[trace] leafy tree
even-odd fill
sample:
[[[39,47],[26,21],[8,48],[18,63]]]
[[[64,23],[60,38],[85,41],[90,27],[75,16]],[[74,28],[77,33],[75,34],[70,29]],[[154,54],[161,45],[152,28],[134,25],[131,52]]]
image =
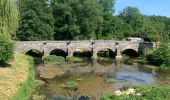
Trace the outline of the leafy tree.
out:
[[[20,3],[20,9],[21,17],[19,31],[18,29],[17,35],[19,40],[29,41],[36,40],[51,40],[53,39],[54,29],[54,21],[52,13],[52,10],[50,8],[48,2],[47,4],[47,0],[22,0]]]
[[[103,26],[103,10],[101,4],[98,3],[98,0],[80,0],[80,2],[78,6],[77,7],[77,11],[76,11],[78,16],[78,20],[77,23],[78,23],[80,27],[81,33],[78,37],[78,39],[88,39],[92,38],[94,39],[98,39],[101,34],[103,29],[102,24]]]
[[[111,14],[113,14],[115,10],[114,9],[115,0],[99,0],[99,3],[102,5],[104,13]]]
[[[54,38],[57,40],[64,40],[73,39],[73,37],[80,33],[80,27],[76,24],[77,18],[77,17],[78,16],[74,15],[74,12],[72,6],[73,6],[77,5],[78,1],[74,0],[52,0],[52,3],[51,4],[53,9],[53,13],[55,20],[55,33]]]
[[[11,35],[15,37],[15,32],[17,28],[18,24],[18,13],[19,15],[17,5],[15,1],[11,0],[1,0],[0,3],[0,64],[2,64],[2,63],[7,61],[13,57],[13,47],[14,47],[13,43],[11,39]]]
[[[18,9],[17,2],[14,0],[0,0],[0,34],[8,35],[8,37],[11,37],[12,34],[13,38],[15,38],[15,34],[16,30],[18,27],[19,14]]]
[[[157,66],[168,67],[170,67],[170,41],[169,40],[167,41],[163,40],[158,48],[152,52],[152,53],[147,55],[147,60],[153,62],[151,63]]]
[[[128,28],[125,32],[126,36],[129,36],[127,37],[132,36],[140,36],[140,34],[139,29],[143,28],[144,24],[144,22],[142,16],[142,15],[138,9],[139,8],[133,7],[128,7],[124,8],[122,12],[120,12],[119,16],[124,22],[126,27]]]
[[[102,39],[107,39],[105,40],[112,39],[123,39],[124,37],[124,25],[123,21],[119,18],[115,16],[116,17],[114,17],[110,15],[111,16],[107,16],[103,17],[105,18],[104,24],[103,28],[104,26],[103,32],[101,38]]]
[[[102,16],[103,10],[101,4],[98,3],[98,0],[52,0],[53,16],[54,14],[55,22],[55,39],[59,40],[60,39],[88,39],[92,38],[96,39],[102,32],[103,17]]]

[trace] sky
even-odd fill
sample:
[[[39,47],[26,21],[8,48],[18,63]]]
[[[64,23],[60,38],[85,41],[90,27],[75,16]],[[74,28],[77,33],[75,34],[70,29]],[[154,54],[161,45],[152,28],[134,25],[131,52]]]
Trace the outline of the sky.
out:
[[[170,0],[116,0],[116,4],[115,7],[116,11],[115,14],[117,14],[124,8],[128,6],[130,6],[137,7],[140,11],[142,14],[147,15],[158,15],[170,17]]]

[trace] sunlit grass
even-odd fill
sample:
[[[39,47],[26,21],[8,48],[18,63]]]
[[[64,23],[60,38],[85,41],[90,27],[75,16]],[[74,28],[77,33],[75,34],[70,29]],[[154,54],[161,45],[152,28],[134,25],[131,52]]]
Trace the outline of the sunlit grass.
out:
[[[14,59],[14,61],[8,63],[11,64],[11,67],[4,68],[0,68],[0,100],[9,100],[13,98],[13,97],[19,90],[22,85],[21,84],[28,80],[28,79],[30,64],[28,60],[28,57],[25,56],[20,54],[16,53]]]

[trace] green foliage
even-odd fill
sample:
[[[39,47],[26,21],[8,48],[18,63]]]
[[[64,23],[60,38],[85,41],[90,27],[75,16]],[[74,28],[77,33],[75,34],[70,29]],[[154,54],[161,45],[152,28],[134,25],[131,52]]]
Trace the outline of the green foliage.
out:
[[[157,66],[168,67],[170,67],[170,42],[167,41],[163,42],[163,40],[158,48],[157,48],[153,51],[152,51],[145,53],[145,57],[146,56],[148,61],[149,61],[153,64]]]
[[[14,46],[13,41],[12,41],[7,37],[4,35],[0,34],[0,63],[5,62],[13,58],[13,53],[14,55],[13,49],[14,51]]]
[[[52,0],[52,4],[51,4],[53,9],[53,13],[55,20],[55,34],[54,38],[58,40],[63,39],[61,40],[76,39],[74,40],[83,39],[87,39],[91,38],[96,39],[98,34],[101,34],[102,32],[102,28],[103,18],[102,16],[103,12],[102,5],[98,3],[98,0],[62,0],[64,1],[58,0]]]
[[[124,94],[118,95],[114,93],[109,95],[110,94],[106,94],[102,95],[102,100],[169,100],[170,96],[170,89],[168,88],[161,87],[157,86],[133,86],[129,85],[124,87],[125,89],[126,90],[130,88],[133,88],[134,89],[136,93],[140,93],[142,95],[128,94]]]
[[[20,3],[20,11],[21,15],[20,26],[17,33],[17,36],[19,40],[29,41],[34,40],[51,40],[53,39],[54,31],[54,21],[51,8],[49,6],[47,2],[47,0],[21,0]]]
[[[102,5],[104,13],[111,14],[115,13],[114,12],[114,8],[115,0],[99,0],[99,3]]]
[[[16,0],[0,0],[0,34],[3,34],[9,36],[7,37],[11,37],[12,34],[13,38],[15,38],[15,33],[18,27],[19,14],[18,10],[18,6]]]
[[[65,58],[60,56],[52,55],[50,55],[44,58],[45,61],[53,61],[64,62],[65,60]]]
[[[51,39],[60,40],[70,40],[101,39],[108,40],[112,39],[117,40],[117,39],[121,40],[128,37],[139,37],[143,38],[147,41],[158,41],[155,34],[159,34],[161,35],[165,33],[169,33],[170,27],[170,18],[159,16],[146,16],[141,14],[138,8],[134,7],[127,7],[122,10],[117,16],[113,16],[114,12],[114,8],[115,0],[50,0],[47,4],[47,0],[22,0],[20,3],[20,10],[21,14],[20,27],[17,36],[19,40],[53,40]]]
[[[126,7],[126,9],[125,7],[121,13],[120,11],[119,18],[121,18],[125,23],[124,27],[125,29],[124,33],[126,37],[133,36],[138,36],[139,38],[141,30],[139,29],[142,29],[144,26],[144,20],[142,15],[138,9],[139,8],[131,7]]]
[[[80,62],[84,60],[83,59],[79,57],[70,57],[69,56],[68,61],[76,62]]]
[[[12,35],[15,39],[15,32],[18,26],[18,18],[19,20],[18,16],[19,14],[18,10],[17,6],[18,7],[15,0],[0,0],[0,64],[2,64],[2,63],[7,61],[13,57],[13,53],[14,47],[13,43],[11,39],[11,37]]]
[[[143,99],[140,97],[132,94],[128,95],[123,95],[119,96],[115,94],[111,95],[105,94],[103,95],[102,96],[102,100],[146,100],[144,99]]]
[[[148,86],[142,85],[144,86],[140,85],[142,86],[128,86],[124,87],[127,89],[128,88],[133,88],[137,91],[135,92],[138,92],[142,94],[142,100],[169,100],[170,96],[170,89],[168,88],[157,86]]]
[[[62,86],[63,88],[70,89],[72,90],[77,88],[77,84],[76,81],[67,81],[69,82],[65,82]]]

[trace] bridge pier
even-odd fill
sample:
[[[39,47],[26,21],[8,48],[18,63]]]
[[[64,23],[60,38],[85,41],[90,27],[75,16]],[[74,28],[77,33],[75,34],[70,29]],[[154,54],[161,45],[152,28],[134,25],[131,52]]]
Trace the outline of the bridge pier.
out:
[[[73,57],[73,55],[74,51],[73,53],[71,49],[68,49],[67,52],[68,53],[67,58]]]
[[[97,57],[97,52],[95,51],[93,51],[92,59],[97,59],[98,55]]]
[[[122,60],[122,55],[119,49],[117,49],[116,52],[116,58],[114,59],[118,60]]]

